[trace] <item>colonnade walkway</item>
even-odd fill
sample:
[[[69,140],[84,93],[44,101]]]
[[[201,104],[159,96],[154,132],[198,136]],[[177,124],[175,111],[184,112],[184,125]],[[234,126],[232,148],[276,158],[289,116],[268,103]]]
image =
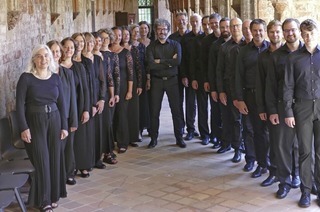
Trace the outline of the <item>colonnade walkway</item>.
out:
[[[109,165],[103,170],[93,169],[89,178],[76,178],[77,184],[73,186],[67,186],[68,197],[60,200],[59,205],[54,211],[61,212],[69,211],[84,212],[90,212],[94,211],[101,212],[134,212],[138,211],[147,212],[174,212],[209,211],[217,212],[234,211],[246,211],[250,212],[257,211],[319,211],[315,200],[316,196],[312,195],[312,205],[307,209],[300,209],[297,204],[300,197],[300,189],[292,189],[285,199],[280,200],[274,197],[279,185],[275,184],[269,187],[261,187],[260,183],[269,175],[265,174],[258,178],[254,179],[250,177],[251,173],[247,173],[242,170],[245,163],[243,158],[239,164],[232,163],[233,150],[223,154],[217,154],[215,150],[211,148],[212,144],[203,147],[198,138],[186,142],[188,148],[182,149],[176,146],[172,126],[171,114],[166,100],[164,100],[161,116],[161,125],[158,145],[153,149],[146,149],[150,139],[145,134],[138,148],[130,147],[126,153],[117,155],[117,165]],[[14,204],[4,211],[20,211],[18,205]],[[28,207],[28,212],[37,210]]]

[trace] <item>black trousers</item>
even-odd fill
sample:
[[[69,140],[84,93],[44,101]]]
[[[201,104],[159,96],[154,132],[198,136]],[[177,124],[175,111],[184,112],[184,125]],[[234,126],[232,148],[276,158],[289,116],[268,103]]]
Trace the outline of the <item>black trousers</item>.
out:
[[[226,90],[227,100],[227,104],[226,106],[222,104],[221,105],[222,124],[223,126],[222,131],[223,129],[223,137],[222,144],[225,148],[226,147],[230,145],[235,149],[239,149],[240,146],[242,141],[242,133],[241,116],[238,109],[233,105],[233,100],[231,95],[230,86],[227,82],[226,85],[227,88]]]
[[[296,128],[292,128],[288,127],[284,121],[285,117],[284,106],[283,102],[278,102],[278,113],[280,124],[278,125],[274,125],[270,127],[270,153],[273,148],[276,159],[277,175],[281,184],[291,185],[291,179],[290,175],[294,175],[299,176],[298,152],[298,143],[296,135]],[[271,147],[274,146],[274,148]]]
[[[202,139],[211,137],[210,136],[210,132],[208,122],[208,101],[210,97],[208,92],[205,92],[203,86],[199,86],[198,89],[199,90],[196,90],[197,103],[198,115],[198,128]],[[198,85],[202,85],[204,84],[200,84]]]
[[[179,100],[180,114],[181,112],[180,116],[182,117],[182,132],[183,132],[185,127],[184,112],[184,107],[183,107],[185,92],[184,94],[185,88],[181,80],[181,77],[178,76],[178,82],[179,96],[180,102]],[[149,95],[149,101],[151,97]],[[149,109],[151,110],[151,105]]]
[[[293,107],[294,114],[296,126],[295,126],[297,134],[299,149],[299,154],[300,176],[302,185],[301,186],[302,191],[310,192],[312,187],[312,149],[314,148],[315,159],[314,170],[314,179],[316,184],[319,189],[320,187],[320,100],[314,100],[316,101],[309,100],[305,100],[301,101],[297,100]],[[314,140],[314,146],[313,143],[313,138]]]
[[[75,132],[70,132],[69,130],[69,134],[68,136],[62,143],[63,147],[62,148],[63,157],[61,157],[61,158],[64,163],[62,163],[66,173],[66,178],[73,177],[74,177],[75,163],[75,159],[73,146],[74,142],[74,136]],[[66,182],[66,179],[65,180]]]
[[[34,199],[30,200],[30,204],[40,207],[45,206],[58,201],[63,193],[66,194],[66,181],[61,182],[61,176],[63,169],[61,169],[61,160],[60,162],[62,148],[61,145],[61,120],[59,111],[57,110],[50,113],[38,112],[33,113],[27,112],[26,117],[32,138],[31,143],[25,143],[27,153],[35,169],[35,183],[31,183],[35,191],[35,195]]]
[[[194,132],[195,130],[195,125],[196,107],[196,93],[194,89],[192,88],[191,83],[190,83],[189,87],[186,87],[185,90],[185,116],[187,131],[190,132]]]
[[[164,92],[166,92],[168,99],[173,121],[174,131],[175,137],[178,141],[182,140],[182,126],[183,120],[181,116],[180,103],[178,84],[178,79],[175,75],[175,77],[169,78],[165,80],[156,77],[152,77],[151,82],[151,99],[150,99],[152,107],[151,108],[151,139],[155,140],[158,138],[159,130],[159,119],[162,103]]]
[[[257,108],[255,97],[255,90],[249,89],[247,89],[243,92],[245,92],[244,99],[249,111],[248,115],[246,116],[249,118],[252,125],[254,134],[253,133],[254,147],[257,161],[259,166],[266,168],[268,165],[269,161],[268,157],[269,143],[269,135],[267,126],[267,122],[261,120],[258,113]]]

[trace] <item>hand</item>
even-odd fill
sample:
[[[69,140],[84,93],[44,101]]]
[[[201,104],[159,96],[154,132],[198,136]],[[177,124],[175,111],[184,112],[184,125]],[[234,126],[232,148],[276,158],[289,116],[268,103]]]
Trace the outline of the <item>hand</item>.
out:
[[[214,92],[211,92],[211,97],[213,100],[213,101],[217,102],[218,100],[218,95],[216,91],[212,91]]]
[[[92,117],[94,117],[98,111],[96,107],[92,107]]]
[[[31,143],[31,134],[29,129],[27,129],[22,132],[21,133],[21,138],[24,142],[29,143]]]
[[[114,107],[115,103],[115,99],[113,95],[112,98],[111,96],[108,103],[109,107]]]
[[[61,140],[64,140],[68,135],[68,131],[66,130],[61,130]]]
[[[175,54],[174,56],[173,54],[173,59],[177,59],[177,54]]]
[[[132,97],[132,92],[127,92],[126,95],[125,100],[130,100]]]
[[[70,132],[73,132],[77,130],[77,127],[70,127]]]
[[[222,104],[226,106],[227,104],[227,97],[226,93],[222,92],[223,93],[219,93],[219,98]]]
[[[193,80],[192,83],[192,87],[194,90],[198,90],[198,82],[195,80]]]
[[[150,90],[151,86],[150,79],[147,79],[146,84],[146,90]]]
[[[104,108],[105,101],[101,100],[99,100],[96,105],[97,107],[98,113],[101,114],[103,112]]]
[[[267,119],[267,114],[265,113],[260,113],[259,116],[262,121],[266,121]]]
[[[88,111],[84,111],[81,118],[81,122],[82,124],[86,123],[89,119],[90,118],[89,113]]]
[[[140,96],[142,92],[142,88],[137,88],[137,95]]]
[[[280,124],[279,119],[279,118],[278,114],[271,114],[269,118],[270,122],[274,125],[276,125]]]
[[[188,87],[188,78],[184,77],[186,78],[182,78],[182,84],[186,87]]]
[[[241,114],[247,115],[248,113],[249,112],[247,107],[244,101],[238,101],[238,109]]]
[[[115,101],[115,103],[118,103],[120,99],[119,95],[115,95],[114,97]]]
[[[238,100],[233,100],[233,105],[238,109],[239,109],[238,106]]]
[[[290,128],[294,128],[295,124],[295,118],[293,117],[288,117],[290,118],[285,118],[285,122]]]
[[[205,92],[210,92],[210,84],[207,82],[204,83],[204,88]]]
[[[154,62],[158,64],[160,63],[160,59],[155,59]]]

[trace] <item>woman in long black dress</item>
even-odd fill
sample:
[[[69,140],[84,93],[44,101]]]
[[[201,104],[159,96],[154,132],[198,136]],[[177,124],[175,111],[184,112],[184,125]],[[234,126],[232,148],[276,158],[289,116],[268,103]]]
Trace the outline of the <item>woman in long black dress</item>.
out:
[[[117,54],[110,51],[109,46],[114,40],[114,32],[110,29],[101,29],[99,31],[102,38],[102,45],[100,51],[103,57],[104,65],[107,72],[108,79],[113,79],[110,81],[108,81],[109,91],[109,100],[108,104],[103,112],[104,127],[103,142],[103,150],[105,153],[104,159],[103,161],[109,164],[117,164],[116,156],[113,151],[114,149],[113,121],[114,114],[115,104],[119,102],[120,84],[120,78],[119,59]]]
[[[61,196],[61,189],[65,189],[65,181],[61,182],[60,173],[61,140],[68,136],[68,127],[64,102],[62,85],[60,77],[54,73],[56,70],[51,51],[46,45],[39,45],[33,50],[31,59],[27,68],[26,72],[21,75],[17,84],[16,101],[19,129],[21,133],[21,137],[25,142],[26,150],[30,159],[35,169],[35,183],[31,184],[35,187],[35,205],[41,208],[42,211],[52,211],[52,203],[56,204]]]
[[[75,168],[76,170],[74,174],[76,174],[79,169],[81,173],[80,176],[84,178],[89,176],[87,169],[90,169],[92,156],[93,154],[91,146],[92,138],[88,132],[90,128],[89,120],[90,120],[91,105],[90,96],[86,71],[82,63],[74,60],[77,49],[83,48],[84,44],[83,42],[77,42],[72,38],[68,37],[68,38],[63,39],[62,43],[64,54],[64,58],[61,64],[63,66],[69,68],[73,71],[74,75],[77,97],[78,115],[79,125],[77,130],[74,135],[74,144]]]
[[[93,166],[99,169],[103,169],[107,167],[102,163],[101,155],[102,155],[101,149],[102,135],[103,128],[102,127],[102,113],[104,109],[105,100],[106,94],[106,84],[104,68],[103,64],[102,57],[93,53],[94,46],[96,41],[93,35],[88,32],[83,33],[85,37],[86,47],[82,53],[84,57],[90,60],[86,65],[90,72],[93,72],[93,95],[94,95],[93,99],[95,110],[93,113],[94,124],[93,139],[94,137],[93,148],[95,149],[93,161]]]
[[[139,127],[140,131],[139,138],[139,142],[143,141],[142,140],[142,136],[141,135],[144,129],[149,129],[150,127],[150,113],[149,106],[148,93],[146,89],[146,81],[147,79],[145,67],[147,67],[146,60],[146,46],[140,42],[139,43],[140,34],[139,25],[133,25],[130,27],[131,39],[131,45],[136,48],[137,48],[139,53],[139,57],[138,60],[140,61],[141,77],[141,84],[142,92],[139,97]]]
[[[122,33],[123,37],[122,38],[122,43],[121,41],[122,46],[130,51],[133,59],[133,91],[132,98],[129,102],[128,109],[128,114],[130,122],[129,123],[129,139],[130,145],[134,147],[138,147],[138,143],[135,143],[139,141],[139,97],[142,91],[141,65],[139,57],[139,51],[137,47],[132,45],[130,40],[131,36],[128,28],[123,28]]]
[[[122,37],[122,32],[121,28],[115,27],[114,26],[113,31],[115,35],[115,39],[110,49],[112,52],[117,53],[119,58],[120,76],[120,96],[119,94],[120,99],[116,106],[114,118],[114,134],[115,140],[119,149],[118,152],[123,154],[127,150],[129,143],[129,136],[128,132],[129,130],[128,107],[129,100],[132,98],[133,86],[133,60],[130,51],[122,47],[120,44]]]
[[[75,164],[74,159],[73,144],[74,132],[78,126],[77,106],[76,99],[76,94],[74,80],[73,72],[69,69],[60,65],[62,53],[62,48],[61,43],[55,40],[50,40],[47,44],[51,51],[52,51],[53,57],[57,67],[55,72],[60,76],[64,93],[65,106],[67,115],[68,122],[69,136],[62,142],[61,163],[61,179],[70,185],[73,185],[77,182],[74,180],[73,173],[75,168],[74,165]],[[66,196],[66,191],[62,191],[62,196]]]

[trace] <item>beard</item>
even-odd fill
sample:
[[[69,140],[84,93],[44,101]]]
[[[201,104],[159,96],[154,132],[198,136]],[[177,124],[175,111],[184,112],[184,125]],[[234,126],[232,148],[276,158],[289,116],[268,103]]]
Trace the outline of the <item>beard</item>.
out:
[[[226,38],[230,37],[230,32],[224,32],[220,35],[224,38]]]

